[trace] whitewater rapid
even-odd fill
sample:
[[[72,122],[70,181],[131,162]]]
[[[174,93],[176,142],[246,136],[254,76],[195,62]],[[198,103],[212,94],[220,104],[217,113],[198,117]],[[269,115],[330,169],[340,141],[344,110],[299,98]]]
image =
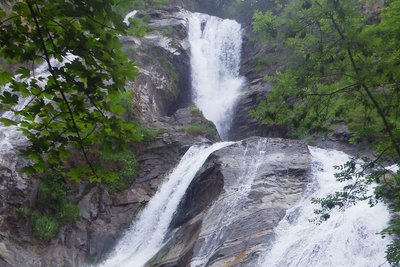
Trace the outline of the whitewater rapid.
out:
[[[351,159],[348,155],[339,151],[309,147],[312,158],[312,172],[313,180],[308,186],[305,196],[297,205],[287,211],[285,218],[281,221],[276,229],[276,239],[271,249],[265,252],[259,263],[259,267],[302,267],[306,266],[319,267],[337,267],[341,266],[368,267],[389,266],[385,258],[385,252],[389,239],[383,239],[379,233],[387,226],[390,219],[389,210],[382,202],[371,208],[367,201],[360,202],[344,211],[333,210],[330,219],[320,224],[309,222],[316,217],[313,210],[319,207],[311,203],[311,198],[323,197],[336,191],[341,191],[343,184],[336,181],[334,175],[337,171],[333,166],[343,164]]]
[[[208,226],[208,233],[201,242],[201,246],[196,248],[190,267],[199,267],[206,266],[210,259],[223,244],[225,240],[229,240],[233,226],[240,218],[245,204],[248,200],[254,181],[257,177],[259,168],[265,159],[266,152],[265,149],[267,139],[261,139],[257,144],[255,151],[258,152],[249,151],[247,146],[242,156],[243,160],[240,166],[241,173],[231,186],[225,186],[222,196],[223,201],[216,202],[212,206],[206,213],[203,220],[203,224]]]
[[[231,125],[232,115],[234,106],[240,94],[241,89],[244,85],[245,79],[239,75],[240,64],[241,60],[242,38],[242,32],[241,25],[233,20],[223,19],[199,13],[194,13],[190,15],[189,24],[189,37],[191,56],[191,64],[192,86],[194,97],[194,101],[197,106],[203,113],[206,118],[215,124],[222,139],[227,138],[227,133]]]

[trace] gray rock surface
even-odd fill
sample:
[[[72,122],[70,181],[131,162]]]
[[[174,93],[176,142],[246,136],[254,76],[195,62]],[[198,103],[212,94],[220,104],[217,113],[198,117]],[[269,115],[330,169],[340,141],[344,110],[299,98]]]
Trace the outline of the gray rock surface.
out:
[[[169,8],[164,10],[159,10],[141,11],[135,16],[139,19],[145,19],[150,31],[143,37],[125,36],[120,38],[123,48],[131,59],[139,66],[139,73],[134,82],[127,83],[127,89],[132,91],[133,96],[132,101],[133,116],[137,119],[146,123],[157,120],[161,116],[171,116],[180,108],[187,106],[191,102],[190,60],[187,40],[188,12],[179,8]]]
[[[237,141],[252,136],[275,137],[283,138],[287,138],[288,136],[287,130],[285,126],[275,126],[265,125],[261,124],[258,120],[250,115],[251,111],[256,108],[260,101],[264,100],[266,96],[270,89],[270,84],[263,82],[259,82],[259,84],[252,86],[247,90],[243,92],[238,101],[235,108],[232,122],[232,126],[228,132],[228,139]]]
[[[269,139],[253,137],[213,153],[196,176],[189,188],[171,225],[172,234],[168,244],[153,259],[147,266],[188,266],[190,261],[202,259],[203,266],[255,266],[259,251],[274,240],[274,228],[283,217],[286,210],[300,198],[308,181],[310,169],[310,156],[306,145],[302,142],[280,139]]]

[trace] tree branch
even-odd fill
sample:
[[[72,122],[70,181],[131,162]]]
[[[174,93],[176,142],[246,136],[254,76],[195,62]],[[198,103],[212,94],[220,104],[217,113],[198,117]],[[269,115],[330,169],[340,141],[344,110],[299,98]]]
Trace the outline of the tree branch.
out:
[[[55,74],[52,67],[50,57],[45,43],[44,38],[40,29],[40,25],[36,15],[36,13],[32,4],[29,0],[26,1],[35,24],[37,33],[40,40],[43,51],[45,55],[45,59],[48,66],[48,70],[53,78],[55,83],[58,88],[64,102],[65,103],[76,134],[78,138],[78,143],[80,147],[82,153],[93,174],[99,179],[99,178],[90,160],[89,159],[81,137],[80,132],[75,119],[72,109],[66,96],[62,88],[59,83]]]

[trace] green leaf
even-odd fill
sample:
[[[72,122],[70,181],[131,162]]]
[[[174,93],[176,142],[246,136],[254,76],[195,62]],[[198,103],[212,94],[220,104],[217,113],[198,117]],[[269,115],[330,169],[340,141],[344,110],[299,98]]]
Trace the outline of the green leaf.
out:
[[[6,118],[1,117],[3,118],[0,118],[0,122],[4,124],[6,126],[18,125],[16,124],[18,123],[14,121]]]
[[[17,71],[17,74],[21,75],[20,79],[21,77],[21,79],[25,78],[29,78],[31,75],[30,70],[24,67],[20,67]]]
[[[12,80],[12,74],[8,72],[2,71],[0,71],[0,85],[6,85],[8,83]]]
[[[34,167],[30,166],[26,166],[21,168],[21,172],[29,176],[31,176],[36,173],[36,169]]]

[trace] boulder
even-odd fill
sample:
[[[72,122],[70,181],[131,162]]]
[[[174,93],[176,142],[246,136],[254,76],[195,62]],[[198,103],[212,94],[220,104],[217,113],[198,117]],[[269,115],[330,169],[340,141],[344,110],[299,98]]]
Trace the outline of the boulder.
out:
[[[145,21],[148,26],[149,31],[144,37],[124,36],[120,38],[124,50],[133,61],[140,67],[138,75],[134,81],[127,84],[126,89],[132,92],[133,96],[132,101],[133,116],[137,119],[145,123],[155,121],[161,116],[170,116],[175,113],[178,109],[189,105],[191,98],[191,91],[189,46],[187,40],[188,12],[179,8],[168,8],[160,10],[139,11],[136,17]]]
[[[224,148],[213,153],[198,173],[189,187],[171,224],[171,236],[168,243],[164,247],[147,266],[188,266],[191,261],[201,262],[201,266],[255,266],[260,250],[271,244],[274,239],[274,229],[290,207],[301,197],[308,181],[310,173],[310,156],[307,146],[299,141],[253,137]]]

